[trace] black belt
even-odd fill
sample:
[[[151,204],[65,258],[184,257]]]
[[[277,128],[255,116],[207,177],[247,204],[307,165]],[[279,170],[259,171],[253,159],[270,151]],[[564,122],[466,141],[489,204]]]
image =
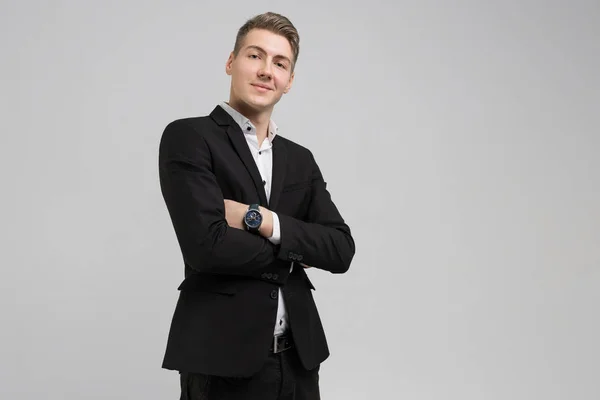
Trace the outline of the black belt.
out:
[[[284,335],[275,336],[270,348],[270,352],[275,353],[279,353],[293,347],[293,341],[291,335],[288,334]]]

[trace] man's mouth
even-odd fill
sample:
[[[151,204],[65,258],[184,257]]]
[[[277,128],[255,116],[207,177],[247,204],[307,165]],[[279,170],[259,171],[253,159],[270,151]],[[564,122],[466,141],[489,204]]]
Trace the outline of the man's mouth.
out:
[[[252,84],[256,89],[262,92],[270,91],[273,90],[273,89],[265,85],[257,84]]]

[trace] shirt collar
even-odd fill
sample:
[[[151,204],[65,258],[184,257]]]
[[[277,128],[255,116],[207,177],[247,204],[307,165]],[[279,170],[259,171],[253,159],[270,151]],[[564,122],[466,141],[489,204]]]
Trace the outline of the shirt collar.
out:
[[[223,100],[220,105],[234,120],[240,127],[245,134],[248,126],[250,126],[255,134],[256,129],[250,120],[233,108]],[[278,132],[278,128],[274,121],[271,119],[269,123],[269,129],[268,138],[271,143]]]

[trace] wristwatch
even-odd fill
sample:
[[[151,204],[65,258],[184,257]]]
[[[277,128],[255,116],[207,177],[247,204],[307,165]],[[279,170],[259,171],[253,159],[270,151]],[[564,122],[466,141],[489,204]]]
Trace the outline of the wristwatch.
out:
[[[246,212],[244,216],[244,225],[246,226],[246,230],[252,233],[258,233],[263,220],[263,217],[261,213],[259,208],[259,204],[251,204]]]

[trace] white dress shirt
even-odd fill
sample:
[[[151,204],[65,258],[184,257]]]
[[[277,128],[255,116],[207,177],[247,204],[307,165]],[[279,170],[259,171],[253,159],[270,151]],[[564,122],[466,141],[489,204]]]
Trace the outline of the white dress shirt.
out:
[[[243,133],[261,176],[264,185],[267,201],[270,199],[272,178],[273,159],[272,142],[277,134],[278,129],[275,123],[271,119],[269,125],[269,129],[267,137],[259,148],[258,140],[255,127],[250,120],[234,109],[225,102],[221,102],[220,106],[238,123]],[[274,335],[278,335],[287,331],[288,325],[288,319],[284,301],[281,290],[279,288],[277,316],[274,331]],[[280,224],[277,214],[273,211],[273,235],[268,240],[275,244],[279,244],[281,239],[280,230]],[[292,262],[290,271],[294,267]]]

